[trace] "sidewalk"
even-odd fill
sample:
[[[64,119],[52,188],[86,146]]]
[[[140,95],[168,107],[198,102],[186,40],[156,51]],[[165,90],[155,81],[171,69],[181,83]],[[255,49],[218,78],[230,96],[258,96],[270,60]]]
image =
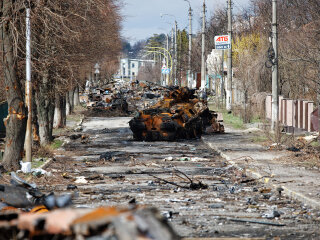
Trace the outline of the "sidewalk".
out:
[[[240,130],[231,128],[226,126],[225,134],[209,135],[202,136],[203,141],[211,148],[218,152],[228,161],[246,170],[248,175],[259,179],[275,189],[281,187],[285,190],[282,192],[294,199],[298,200],[310,207],[320,209],[320,173],[319,169],[307,169],[287,162],[283,163],[277,158],[282,157],[289,157],[290,152],[286,150],[270,150],[258,143],[254,143],[253,140],[254,134],[248,130]],[[265,133],[261,132],[261,136]]]

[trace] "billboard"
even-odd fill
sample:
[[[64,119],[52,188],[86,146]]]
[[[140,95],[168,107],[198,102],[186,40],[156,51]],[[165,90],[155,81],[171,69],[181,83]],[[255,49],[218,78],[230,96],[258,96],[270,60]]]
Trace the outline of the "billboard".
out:
[[[215,36],[215,49],[230,49],[231,47],[231,37],[228,35],[222,35],[220,36]]]

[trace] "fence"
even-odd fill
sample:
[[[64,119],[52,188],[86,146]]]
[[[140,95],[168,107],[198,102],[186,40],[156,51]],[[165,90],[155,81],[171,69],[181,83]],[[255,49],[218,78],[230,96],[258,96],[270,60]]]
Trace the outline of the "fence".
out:
[[[281,96],[279,96],[279,122],[282,124],[290,131],[294,129],[299,130],[310,132],[318,131],[318,125],[317,120],[318,118],[317,113],[317,109],[314,109],[314,102],[307,100],[296,100],[284,98]],[[266,110],[266,118],[271,120],[272,112],[272,95],[267,95],[265,104]]]
[[[0,102],[0,120],[1,118],[0,123],[0,137],[2,137],[5,133],[6,129],[5,131],[5,126],[3,120],[3,119],[7,117],[8,113],[8,106],[7,102]]]

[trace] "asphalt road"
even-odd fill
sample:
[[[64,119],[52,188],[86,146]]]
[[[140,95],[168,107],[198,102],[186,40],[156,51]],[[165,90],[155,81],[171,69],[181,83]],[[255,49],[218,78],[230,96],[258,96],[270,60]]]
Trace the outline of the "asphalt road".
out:
[[[133,140],[128,124],[129,118],[87,118],[83,124],[83,139],[70,140],[59,153],[49,167],[54,176],[42,184],[42,189],[48,191],[52,190],[58,193],[72,192],[77,196],[74,201],[75,207],[91,207],[105,205],[129,206],[129,202],[153,206],[159,209],[162,214],[167,217],[177,232],[183,237],[259,237],[270,239],[277,237],[284,239],[319,239],[319,212],[308,208],[299,202],[291,200],[277,192],[273,192],[266,186],[252,178],[246,176],[243,170],[228,164],[217,153],[210,149],[199,139],[174,142],[138,142]],[[67,190],[68,183],[77,186],[77,190]]]

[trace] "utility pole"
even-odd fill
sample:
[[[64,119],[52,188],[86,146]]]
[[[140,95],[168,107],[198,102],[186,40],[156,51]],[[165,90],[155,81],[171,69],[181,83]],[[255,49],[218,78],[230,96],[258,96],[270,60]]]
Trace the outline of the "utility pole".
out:
[[[318,115],[318,132],[320,136],[320,58],[318,61],[318,76],[317,97]],[[318,143],[320,141],[319,137],[318,139]]]
[[[227,65],[228,63],[227,76],[227,82],[226,101],[226,108],[229,112],[232,108],[232,4],[231,0],[228,0],[228,34],[230,39],[231,45],[229,50],[228,48],[228,60]]]
[[[224,94],[224,51],[222,48],[221,53],[221,96],[222,104],[223,106]]]
[[[191,62],[192,46],[192,9],[190,5],[189,12],[189,50],[188,67],[188,85],[191,89],[192,87],[192,79],[193,81],[191,70]]]
[[[205,13],[206,9],[205,0],[204,0],[203,5],[203,11],[202,34],[202,52],[201,73],[201,90],[205,90],[206,84],[206,72],[205,55],[205,23],[206,19]]]
[[[171,49],[174,60],[175,62],[174,53],[174,27],[171,32]],[[174,84],[174,74],[173,76],[174,72],[174,65],[171,73],[171,77],[170,86],[173,86]],[[175,63],[172,64],[175,65]]]
[[[167,33],[166,37],[167,37],[166,41],[167,39],[166,45],[167,54],[166,52],[167,59],[166,57],[167,61],[167,69],[169,66],[169,53],[168,55],[169,49],[169,37]],[[166,76],[166,81],[165,86],[168,86],[169,84],[169,73],[167,73]]]
[[[27,126],[25,140],[26,157],[25,161],[29,163],[30,163],[30,167],[28,167],[28,171],[30,169],[31,172],[32,152],[32,95],[31,74],[31,34],[30,13],[30,4],[28,1],[26,9],[26,91],[26,102],[28,109],[28,113]]]
[[[272,68],[272,119],[271,130],[278,132],[277,131],[276,127],[278,126],[278,122],[279,118],[278,119],[279,111],[279,105],[278,98],[279,100],[278,91],[278,43],[277,22],[277,0],[272,0],[272,45],[274,52],[274,60]]]
[[[177,85],[177,21],[175,21],[175,37],[174,54],[175,52],[174,57],[174,85]]]
[[[182,32],[180,29],[179,34],[180,38],[179,39],[178,57],[179,72],[179,76],[178,85],[180,87],[184,86],[184,85],[182,81],[182,74],[181,59],[182,43]]]

